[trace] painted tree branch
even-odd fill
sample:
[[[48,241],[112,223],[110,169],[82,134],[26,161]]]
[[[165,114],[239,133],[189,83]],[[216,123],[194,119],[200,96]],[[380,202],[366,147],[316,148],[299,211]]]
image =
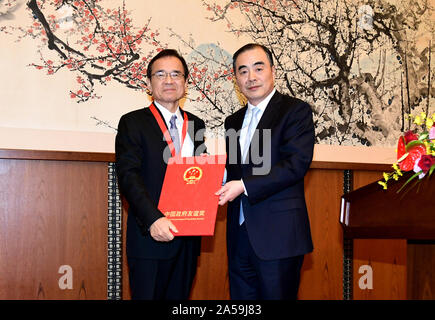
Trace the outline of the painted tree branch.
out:
[[[245,0],[233,0],[222,5],[203,3],[213,14],[212,21],[225,20],[230,32],[238,35],[242,33],[249,36],[253,41],[266,45],[276,58],[277,84],[280,89],[307,100],[313,105],[315,120],[318,126],[316,133],[318,141],[328,141],[336,143],[360,143],[370,145],[376,144],[380,140],[395,141],[400,128],[395,125],[401,117],[400,102],[395,96],[399,96],[400,80],[390,75],[403,67],[400,60],[392,61],[387,60],[395,49],[401,57],[406,58],[402,49],[410,44],[408,33],[417,30],[425,13],[431,10],[426,0],[416,1],[423,4],[418,9],[415,1],[410,1],[411,10],[399,8],[384,1],[369,0],[365,8],[356,3],[337,0],[333,2],[322,0],[277,1]],[[411,103],[416,106],[421,99],[423,90],[418,88],[426,88],[427,82],[423,84],[421,80],[428,71],[425,67],[423,75],[417,72],[419,66],[427,66],[412,46],[412,65],[408,65]],[[320,121],[326,114],[330,115],[326,121]],[[386,48],[391,48],[390,55],[386,54]]]

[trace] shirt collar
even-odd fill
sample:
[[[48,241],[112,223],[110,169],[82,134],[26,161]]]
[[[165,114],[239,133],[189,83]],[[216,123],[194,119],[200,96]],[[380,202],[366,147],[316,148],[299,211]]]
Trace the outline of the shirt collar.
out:
[[[263,113],[265,109],[272,97],[275,93],[276,92],[276,88],[274,88],[270,94],[256,106],[257,108],[258,107]],[[248,100],[248,109],[251,110],[255,107],[253,106]]]
[[[182,118],[183,120],[181,113],[179,105],[176,110],[175,113],[172,113],[166,108],[160,104],[158,102],[154,101],[154,104],[159,110],[163,116],[166,123],[169,129],[169,125],[171,117],[175,114],[177,117],[177,124],[183,123],[182,122]]]

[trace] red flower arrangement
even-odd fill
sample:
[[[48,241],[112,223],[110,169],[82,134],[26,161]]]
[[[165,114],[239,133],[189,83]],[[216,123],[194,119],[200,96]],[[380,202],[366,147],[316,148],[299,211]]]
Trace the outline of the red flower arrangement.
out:
[[[418,176],[419,178],[415,184],[427,174],[429,178],[435,169],[435,114],[428,118],[423,111],[419,116],[409,116],[413,119],[413,123],[418,125],[422,130],[421,134],[416,133],[413,131],[409,130],[399,137],[397,148],[397,162],[393,164],[394,172],[388,173],[383,172],[384,181],[377,181],[385,189],[387,189],[387,182],[391,179],[397,180],[404,174],[401,172],[413,171],[416,173],[411,176],[397,192],[400,192],[407,184]]]

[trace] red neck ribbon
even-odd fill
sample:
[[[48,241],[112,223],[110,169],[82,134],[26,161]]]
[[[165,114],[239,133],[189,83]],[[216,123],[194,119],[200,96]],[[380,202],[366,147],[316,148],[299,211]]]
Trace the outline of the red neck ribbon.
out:
[[[172,157],[176,157],[175,148],[173,142],[166,125],[162,117],[155,106],[153,102],[149,108],[157,122],[171,151]],[[182,137],[180,149],[180,153],[181,155],[181,151],[187,132],[188,122],[188,118],[186,112],[183,112],[184,116],[184,118],[182,130]]]

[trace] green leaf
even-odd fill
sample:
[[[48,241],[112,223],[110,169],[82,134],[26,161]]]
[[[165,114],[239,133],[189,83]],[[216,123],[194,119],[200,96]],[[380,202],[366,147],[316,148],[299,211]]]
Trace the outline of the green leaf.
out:
[[[435,169],[435,163],[434,166],[433,164],[429,170],[429,176],[431,176],[431,175]]]
[[[427,134],[429,133],[425,132],[423,133],[419,136],[419,140],[423,140],[427,139],[429,135]]]
[[[416,173],[407,180],[397,192],[398,193],[410,182],[416,177],[420,175],[422,172],[422,170]]]
[[[421,145],[425,146],[424,145],[424,143],[418,140],[416,140],[409,142],[406,146],[406,151],[409,151],[410,148]]]

